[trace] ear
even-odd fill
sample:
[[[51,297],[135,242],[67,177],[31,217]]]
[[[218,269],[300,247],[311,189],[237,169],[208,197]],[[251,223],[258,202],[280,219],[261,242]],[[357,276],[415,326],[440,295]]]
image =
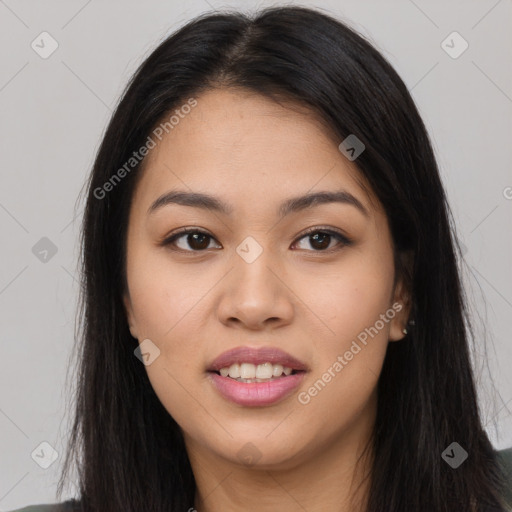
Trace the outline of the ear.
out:
[[[123,294],[123,301],[125,309],[130,332],[134,338],[138,339],[133,310],[132,304],[128,293],[127,292]]]
[[[390,321],[389,342],[398,341],[404,338],[407,335],[402,331],[407,327],[407,323],[409,318],[410,306],[410,298],[401,280],[396,286],[392,304],[392,308],[395,312],[395,317]]]
[[[410,290],[411,274],[413,261],[412,254],[409,253],[400,255],[400,275],[395,286],[392,303],[392,308],[396,313],[390,324],[389,341],[398,341],[403,339],[407,334],[402,331],[410,328],[408,324],[412,307],[412,298]]]

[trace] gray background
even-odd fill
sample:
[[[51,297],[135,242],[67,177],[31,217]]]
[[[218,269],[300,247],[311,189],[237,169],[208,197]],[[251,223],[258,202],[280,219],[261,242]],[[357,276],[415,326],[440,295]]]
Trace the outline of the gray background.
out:
[[[35,2],[16,0],[0,0],[0,124],[1,156],[0,223],[2,242],[0,273],[0,299],[2,359],[0,377],[0,510],[7,510],[31,503],[53,502],[69,420],[66,414],[67,389],[65,380],[73,339],[78,287],[76,267],[82,203],[75,203],[110,115],[127,80],[142,60],[164,37],[200,12],[229,7],[252,11],[271,2],[198,0],[150,2],[81,0]],[[510,232],[512,213],[512,127],[512,5],[510,0],[446,1],[407,0],[387,1],[332,0],[300,3],[321,7],[342,18],[374,42],[395,67],[410,90],[430,131],[468,264],[465,279],[474,309],[474,319],[487,329],[487,345],[477,344],[475,365],[486,428],[497,449],[512,446],[512,346],[509,333],[512,308],[512,238]],[[30,456],[43,440],[51,444],[60,455],[45,471]],[[45,60],[30,45],[44,30],[50,33],[60,46]],[[470,44],[458,58],[450,57],[440,44],[455,30]],[[42,262],[31,249],[45,236],[58,248]],[[459,41],[447,39],[454,52],[461,48]],[[495,396],[487,374],[491,374],[498,390]],[[487,349],[490,372],[484,372]]]

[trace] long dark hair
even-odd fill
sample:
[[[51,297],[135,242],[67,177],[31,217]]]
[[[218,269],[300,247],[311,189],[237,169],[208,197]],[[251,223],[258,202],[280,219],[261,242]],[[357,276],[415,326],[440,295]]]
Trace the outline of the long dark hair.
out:
[[[458,249],[451,216],[427,131],[406,86],[391,66],[369,42],[340,21],[321,11],[302,7],[267,8],[251,16],[237,12],[209,13],[194,19],[163,41],[146,59],[129,82],[104,135],[87,186],[87,195],[82,232],[80,326],[75,392],[76,407],[64,467],[58,489],[59,498],[73,461],[77,467],[81,507],[83,511],[136,512],[186,511],[194,505],[195,483],[180,428],[155,395],[143,366],[133,354],[138,342],[130,334],[121,296],[126,286],[125,259],[127,223],[132,195],[145,160],[125,170],[121,181],[111,179],[146,141],[156,126],[179,106],[207,90],[223,87],[242,87],[274,100],[305,106],[327,126],[334,139],[340,142],[354,133],[367,147],[355,162],[385,208],[394,242],[397,272],[409,286],[414,324],[404,340],[389,344],[378,386],[378,410],[371,445],[374,452],[367,512],[403,512],[503,511],[504,477],[480,417],[468,342],[472,336],[458,265]],[[470,455],[461,466],[454,470],[440,455],[455,441]]]

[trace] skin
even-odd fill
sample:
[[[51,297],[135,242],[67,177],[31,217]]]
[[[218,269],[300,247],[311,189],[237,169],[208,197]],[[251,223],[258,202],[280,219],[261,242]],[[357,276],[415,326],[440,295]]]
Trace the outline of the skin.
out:
[[[124,298],[130,331],[140,342],[148,338],[160,349],[160,355],[146,369],[157,396],[182,429],[198,490],[194,505],[199,512],[247,510],[270,511],[362,511],[369,480],[362,481],[370,461],[354,466],[369,438],[375,422],[377,383],[389,341],[401,340],[407,319],[406,293],[399,278],[395,287],[392,239],[385,213],[355,165],[338,150],[339,143],[311,113],[285,108],[261,96],[237,89],[216,89],[197,97],[198,105],[178,123],[147,156],[144,170],[134,194],[129,220],[127,244],[127,292]],[[310,369],[297,392],[279,403],[264,407],[243,407],[227,401],[214,388],[205,369],[222,351],[241,346],[277,346],[306,363]],[[404,306],[306,406],[298,401],[297,394],[307,390],[349,349],[356,336],[377,321],[395,302]],[[366,207],[368,217],[351,204],[332,203],[314,206],[279,219],[276,210],[283,200],[310,192],[342,189],[351,193]],[[162,193],[175,189],[213,194],[233,208],[231,215],[178,204],[167,205],[148,216],[147,209]],[[317,226],[341,231],[354,242],[345,246],[333,236],[323,249],[302,232]],[[186,234],[175,242],[175,248],[159,245],[169,234],[187,226],[205,231],[212,237],[190,246]],[[254,262],[248,264],[235,250],[247,236],[252,236],[264,250]],[[238,455],[250,441],[256,448],[260,458],[252,465],[245,464]]]

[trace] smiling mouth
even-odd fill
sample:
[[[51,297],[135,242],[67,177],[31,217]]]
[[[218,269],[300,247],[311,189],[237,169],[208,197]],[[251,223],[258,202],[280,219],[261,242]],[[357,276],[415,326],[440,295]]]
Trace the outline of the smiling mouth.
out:
[[[260,382],[269,382],[285,378],[303,371],[294,369],[290,367],[268,362],[257,365],[250,363],[235,363],[212,372],[223,377],[229,378],[238,382],[249,383]]]
[[[306,371],[283,366],[279,364],[263,363],[257,365],[249,363],[234,363],[227,367],[223,367],[218,370],[213,369],[208,372],[211,377],[210,381],[223,398],[235,404],[245,407],[260,407],[273,405],[280,402],[290,396],[301,383],[305,377]]]
[[[309,369],[308,365],[279,348],[270,346],[260,347],[241,346],[228,350],[217,357],[206,369],[214,389],[226,400],[239,406],[248,407],[262,407],[274,405],[288,398],[303,381]]]

